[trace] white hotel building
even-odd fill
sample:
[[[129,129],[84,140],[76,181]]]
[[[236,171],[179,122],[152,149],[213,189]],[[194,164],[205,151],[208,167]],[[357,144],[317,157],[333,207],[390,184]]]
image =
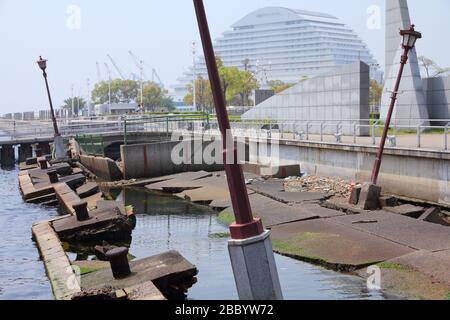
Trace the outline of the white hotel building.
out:
[[[250,67],[262,85],[271,80],[280,80],[287,83],[295,83],[305,76],[310,77],[328,71],[338,66],[352,63],[361,60],[372,66],[372,77],[381,83],[382,73],[378,69],[376,62],[367,46],[356,33],[337,18],[327,14],[277,7],[267,7],[252,12],[233,25],[229,31],[224,32],[222,36],[216,40],[214,46],[216,55],[220,56],[225,66],[234,66],[242,69],[247,58],[250,63]],[[191,65],[186,72],[178,80],[178,84],[172,87],[175,101],[182,101],[187,92],[186,86],[193,81],[193,68]],[[207,78],[207,71],[204,58],[200,56],[196,64],[196,74]]]

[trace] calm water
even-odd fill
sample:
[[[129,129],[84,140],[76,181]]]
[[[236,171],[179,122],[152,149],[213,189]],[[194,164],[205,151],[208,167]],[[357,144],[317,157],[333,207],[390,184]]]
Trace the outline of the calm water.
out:
[[[39,259],[39,255],[34,243],[31,238],[31,227],[34,222],[49,219],[49,217],[56,215],[56,210],[49,209],[34,205],[25,204],[19,194],[18,181],[18,170],[6,171],[0,169],[0,231],[0,299],[53,299],[51,288],[46,276],[43,263]]]
[[[227,248],[227,239],[214,237],[219,233],[225,233],[229,230],[220,224],[215,213],[207,208],[169,197],[155,195],[144,191],[126,190],[122,195],[128,205],[133,205],[138,216],[138,223],[133,235],[133,240],[130,252],[139,259],[170,250],[177,250],[199,269],[199,282],[190,290],[189,299],[237,299]],[[18,170],[8,171],[0,170],[0,191],[2,204],[0,213],[0,299],[52,299],[51,289],[46,276],[43,264],[39,259],[38,252],[31,238],[31,226],[33,222],[44,220],[56,215],[56,210],[25,204],[19,195],[17,177]],[[368,292],[363,280],[357,277],[344,275],[280,256],[276,256],[283,292],[286,299],[385,299],[379,292]]]

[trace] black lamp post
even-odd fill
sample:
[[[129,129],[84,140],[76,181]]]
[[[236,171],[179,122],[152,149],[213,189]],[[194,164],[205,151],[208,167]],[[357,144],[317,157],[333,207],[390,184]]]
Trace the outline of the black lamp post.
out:
[[[37,60],[37,62],[40,68],[43,72],[43,77],[44,77],[49,101],[51,113],[53,124],[55,136],[56,137],[60,136],[54,111],[50,92],[48,83],[46,70],[47,66],[47,60],[42,58],[40,55],[38,62]]]
[[[409,52],[413,49],[417,40],[418,39],[422,38],[422,34],[414,29],[415,25],[411,25],[410,29],[406,30],[401,30],[400,34],[403,38],[402,46],[404,50],[404,52],[401,58],[399,71],[398,74],[394,90],[392,93],[390,107],[387,116],[382,138],[381,140],[380,147],[377,154],[372,173],[371,182],[375,185],[377,184],[379,172],[381,166],[382,158],[389,129],[396,101],[404,68],[408,60],[408,56]]]

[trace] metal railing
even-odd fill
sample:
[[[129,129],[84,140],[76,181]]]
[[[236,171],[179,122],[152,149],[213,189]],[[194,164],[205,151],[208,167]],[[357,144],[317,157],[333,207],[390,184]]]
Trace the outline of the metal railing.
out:
[[[372,145],[378,145],[384,125],[382,121],[373,119],[341,120],[243,120],[232,117],[231,124],[234,135],[258,138],[275,138],[287,140],[343,144]],[[156,132],[165,134],[169,137],[172,133],[190,133],[219,135],[218,125],[215,117],[207,114],[191,113],[167,115],[135,116],[80,119],[67,124],[63,122],[59,123],[61,134],[66,137],[88,135],[88,136],[114,134],[123,135],[123,139],[126,144],[130,134],[135,133]],[[450,119],[395,119],[391,124],[388,137],[388,148],[413,148],[440,151],[449,151]],[[53,130],[50,122],[34,121],[8,121],[0,120],[0,141],[18,140],[30,138],[53,138]]]

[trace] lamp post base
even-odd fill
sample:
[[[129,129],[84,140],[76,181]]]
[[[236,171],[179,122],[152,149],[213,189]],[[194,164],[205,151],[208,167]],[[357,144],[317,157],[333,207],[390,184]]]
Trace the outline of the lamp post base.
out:
[[[61,136],[55,136],[54,139],[53,150],[53,154],[55,158],[56,159],[60,159],[67,158],[67,156],[66,149],[64,144],[63,139]]]
[[[239,298],[242,300],[282,300],[283,298],[270,237],[270,231],[266,231],[258,236],[242,240],[230,240],[228,247]]]

